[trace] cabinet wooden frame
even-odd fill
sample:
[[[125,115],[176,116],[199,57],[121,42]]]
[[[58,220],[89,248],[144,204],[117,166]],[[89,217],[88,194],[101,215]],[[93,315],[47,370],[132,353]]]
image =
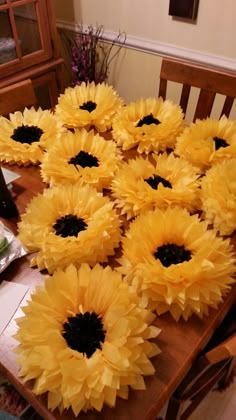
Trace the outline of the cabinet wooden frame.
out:
[[[10,76],[8,75],[13,74],[17,71],[21,71],[29,67],[50,59],[53,55],[52,43],[53,43],[52,35],[50,32],[50,26],[48,23],[51,18],[52,9],[48,7],[50,0],[42,0],[38,1],[34,0],[20,0],[22,1],[7,4],[0,6],[0,11],[9,11],[9,17],[11,26],[12,34],[15,44],[17,57],[12,60],[0,65],[1,73],[1,77]],[[21,54],[17,33],[17,29],[15,20],[14,15],[14,10],[21,6],[30,4],[35,5],[35,9],[37,18],[37,22],[40,37],[41,45],[40,49],[23,56]]]
[[[29,78],[32,80],[34,89],[44,85],[48,88],[50,100],[49,106],[54,107],[59,93],[63,90],[62,75],[62,68],[64,61],[60,55],[60,50],[58,40],[58,36],[54,11],[54,4],[53,0],[17,0],[13,2],[7,1],[4,4],[0,1],[0,15],[6,23],[6,33],[11,32],[15,44],[16,58],[11,58],[7,61],[0,64],[0,88],[23,80]],[[39,47],[23,56],[17,32],[19,21],[27,34],[28,24],[37,25],[38,37],[35,45]],[[35,12],[28,16],[21,15],[21,10],[17,10],[18,6],[33,5]],[[0,26],[0,36],[5,34]],[[14,13],[18,15],[17,20],[15,20]],[[29,51],[31,51],[31,43],[29,43]],[[26,30],[24,26],[24,20],[26,24]]]

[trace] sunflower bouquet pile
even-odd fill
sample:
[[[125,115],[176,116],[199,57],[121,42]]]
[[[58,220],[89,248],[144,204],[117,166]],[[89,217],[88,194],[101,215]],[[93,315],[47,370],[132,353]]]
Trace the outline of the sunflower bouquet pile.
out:
[[[0,133],[1,160],[27,165],[40,163],[40,173],[46,189],[30,201],[18,225],[19,238],[33,256],[30,264],[48,273],[43,287],[36,289],[27,305],[23,308],[24,316],[18,320],[18,356],[24,380],[34,379],[34,391],[37,395],[48,393],[48,408],[62,410],[71,408],[76,416],[82,411],[93,409],[100,411],[104,404],[114,408],[117,397],[128,398],[128,388],[145,389],[143,376],[153,375],[157,366],[149,360],[158,353],[158,317],[168,311],[177,322],[181,317],[186,321],[193,315],[206,316],[210,308],[216,308],[235,281],[236,261],[230,240],[219,235],[230,235],[236,226],[236,219],[233,211],[236,201],[235,177],[236,143],[236,124],[224,117],[219,121],[207,119],[185,127],[184,116],[180,106],[161,98],[142,99],[126,105],[112,87],[104,83],[88,82],[68,89],[60,96],[54,113],[28,110],[11,116],[9,121],[0,117],[4,135]],[[26,131],[38,135],[37,140],[25,142]],[[35,123],[28,120],[34,113]],[[22,140],[18,140],[22,130]]]

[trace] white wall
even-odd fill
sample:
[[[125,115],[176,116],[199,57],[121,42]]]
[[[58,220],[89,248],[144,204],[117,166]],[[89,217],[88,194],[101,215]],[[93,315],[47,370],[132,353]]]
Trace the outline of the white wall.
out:
[[[199,0],[198,17],[196,23],[175,19],[168,15],[169,0],[65,0],[54,0],[57,18],[68,21],[83,22],[83,24],[103,24],[107,30],[118,32],[119,30],[126,31],[128,35],[136,36],[147,39],[179,46],[227,57],[236,58],[235,37],[236,0]]]
[[[62,24],[68,24],[81,23],[85,25],[93,24],[104,25],[105,30],[114,34],[124,30],[127,34],[127,44],[130,48],[125,48],[111,67],[109,81],[117,90],[127,103],[143,97],[156,96],[158,91],[160,69],[162,52],[176,51],[185,58],[200,60],[212,63],[236,71],[235,25],[236,7],[236,0],[199,0],[198,18],[196,22],[174,18],[168,15],[169,0],[62,0],[54,0],[57,20]],[[178,101],[176,89],[172,89],[171,96],[174,101]],[[136,50],[131,46],[136,43]],[[157,50],[157,54],[149,53]]]

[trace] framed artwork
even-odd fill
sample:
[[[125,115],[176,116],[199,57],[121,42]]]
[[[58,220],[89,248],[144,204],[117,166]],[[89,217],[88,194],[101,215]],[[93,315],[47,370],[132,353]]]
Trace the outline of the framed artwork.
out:
[[[169,7],[169,15],[176,17],[188,18],[189,19],[195,20],[197,17],[197,15],[199,0],[170,0]]]

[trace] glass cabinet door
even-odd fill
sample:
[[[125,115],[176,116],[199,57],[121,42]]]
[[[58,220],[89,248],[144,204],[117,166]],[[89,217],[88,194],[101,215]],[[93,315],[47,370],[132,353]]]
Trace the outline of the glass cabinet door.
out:
[[[52,50],[50,34],[46,4],[47,0],[0,0],[0,67],[1,77],[7,76],[11,74],[25,69],[29,67],[47,60],[52,56]]]

